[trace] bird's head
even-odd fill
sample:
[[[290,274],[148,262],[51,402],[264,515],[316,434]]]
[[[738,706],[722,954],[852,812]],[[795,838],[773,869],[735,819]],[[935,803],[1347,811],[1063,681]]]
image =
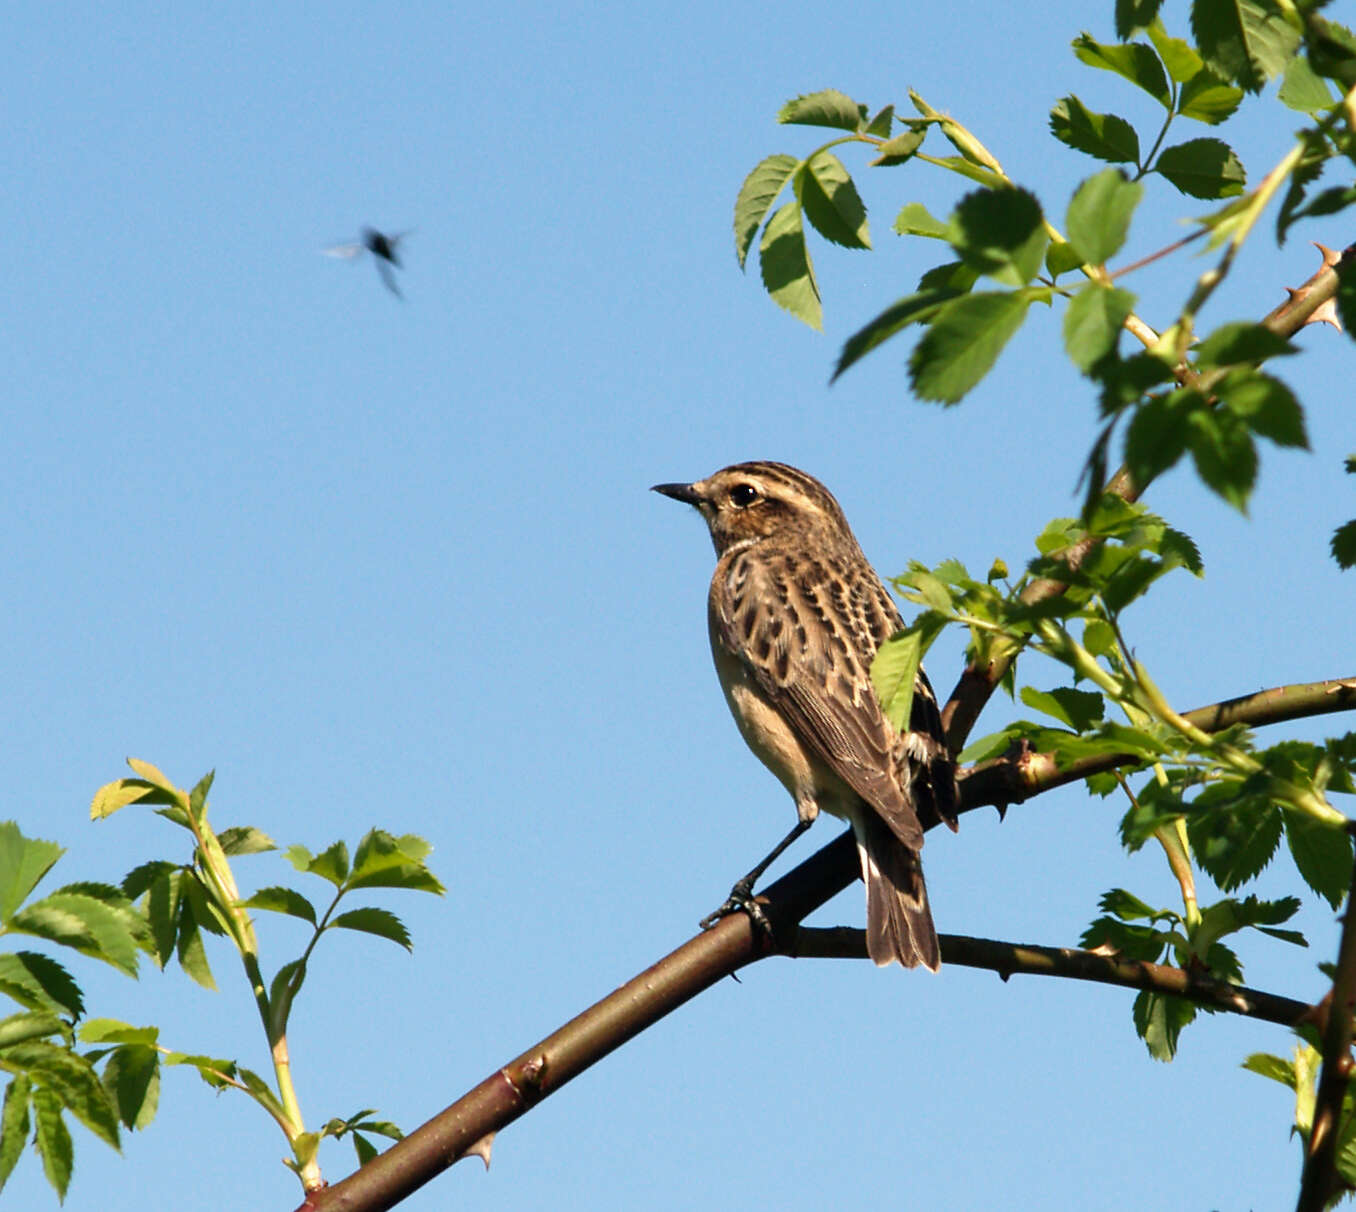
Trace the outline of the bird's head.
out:
[[[674,483],[654,485],[653,491],[695,506],[707,522],[718,555],[735,545],[792,535],[806,541],[839,542],[852,536],[840,507],[828,490],[812,476],[785,464],[761,461],[735,464],[691,484]]]

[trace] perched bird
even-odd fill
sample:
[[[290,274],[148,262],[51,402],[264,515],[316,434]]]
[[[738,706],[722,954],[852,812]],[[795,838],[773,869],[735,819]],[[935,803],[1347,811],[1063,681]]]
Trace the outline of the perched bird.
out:
[[[327,255],[347,259],[354,259],[365,251],[370,251],[383,282],[392,293],[403,299],[394,275],[393,267],[400,268],[401,264],[397,251],[400,241],[411,232],[407,231],[388,236],[370,227],[363,227],[359,241],[334,245],[321,250]]]
[[[717,916],[735,906],[750,907],[753,884],[775,857],[813,822],[821,809],[848,821],[854,831],[866,890],[868,952],[875,963],[938,968],[941,960],[919,858],[923,840],[920,811],[956,825],[955,767],[946,748],[936,699],[921,668],[915,685],[909,730],[899,734],[887,721],[870,681],[870,664],[881,643],[903,626],[899,611],[865,558],[836,500],[816,478],[774,461],[735,464],[693,484],[659,484],[652,490],[696,507],[708,524],[718,558],[707,601],[710,641],[721,686],[744,740],[794,797],[798,824],[764,861],[739,882]]]

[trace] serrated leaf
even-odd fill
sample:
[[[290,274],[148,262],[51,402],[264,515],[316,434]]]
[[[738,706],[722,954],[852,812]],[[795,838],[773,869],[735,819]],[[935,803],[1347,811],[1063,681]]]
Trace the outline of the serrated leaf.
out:
[[[914,688],[923,653],[923,635],[921,631],[911,629],[897,633],[881,644],[872,661],[870,672],[872,684],[881,707],[893,730],[903,732],[911,715]]]
[[[879,138],[886,138],[893,127],[894,113],[894,104],[887,104],[871,118],[862,129],[862,133]]]
[[[1088,109],[1076,96],[1071,95],[1060,100],[1051,110],[1049,122],[1051,131],[1058,140],[1075,149],[1100,159],[1114,163],[1138,163],[1140,151],[1138,137],[1133,127],[1117,115],[1097,113]]]
[[[187,898],[180,898],[179,919],[175,938],[177,958],[183,971],[204,988],[215,991],[217,987],[207,959],[201,928],[191,903]]]
[[[1308,886],[1327,900],[1335,911],[1347,894],[1352,872],[1352,840],[1342,828],[1329,825],[1301,812],[1285,809],[1284,814],[1286,841],[1300,874]]]
[[[868,162],[869,166],[893,166],[908,162],[923,144],[926,134],[926,127],[920,126],[915,128],[910,128],[882,142],[877,148],[878,154],[876,158]]]
[[[1084,181],[1072,197],[1066,216],[1067,235],[1089,264],[1103,264],[1119,251],[1126,239],[1132,216],[1143,195],[1143,188],[1138,182],[1130,182],[1119,168],[1105,169]]]
[[[350,868],[348,848],[343,841],[339,840],[314,857],[309,856],[303,870],[323,878],[337,887],[342,886],[349,874]]]
[[[1161,20],[1156,16],[1144,26],[1152,44],[1159,55],[1171,78],[1178,83],[1185,83],[1196,75],[1204,66],[1203,61],[1192,46],[1183,40],[1168,35]]]
[[[225,828],[218,836],[223,852],[229,857],[243,856],[277,850],[276,843],[267,835],[257,828],[246,826]]]
[[[23,1152],[30,1131],[29,1102],[31,1087],[27,1077],[19,1073],[7,1085],[3,1102],[0,1106],[0,1191],[3,1188]]]
[[[1183,84],[1178,101],[1178,112],[1183,116],[1210,125],[1218,125],[1233,115],[1241,103],[1244,96],[1243,91],[1228,84],[1208,68],[1203,68]]]
[[[28,1041],[61,1034],[67,1025],[56,1014],[40,1011],[27,1011],[0,1018],[0,1050]]]
[[[1080,250],[1068,241],[1052,241],[1047,247],[1045,261],[1047,269],[1051,276],[1055,277],[1080,267],[1084,260]]]
[[[25,837],[14,821],[0,822],[0,922],[7,922],[46,874],[65,852],[63,847],[53,842]]]
[[[1191,1003],[1179,997],[1143,991],[1135,999],[1133,1010],[1135,1026],[1153,1058],[1165,1062],[1171,1061],[1175,1056],[1181,1030],[1196,1017],[1196,1007]]]
[[[785,103],[777,115],[778,123],[831,127],[855,132],[865,123],[864,108],[837,89],[827,89],[810,94],[799,96]]]
[[[910,357],[909,370],[913,389],[920,398],[951,404],[958,402],[987,374],[1008,341],[1023,323],[1029,301],[1021,292],[979,292],[965,295],[945,304]]]
[[[378,1149],[360,1133],[354,1132],[352,1137],[357,1160],[360,1167],[365,1165],[379,1154]]]
[[[1042,691],[1029,686],[1021,688],[1020,699],[1027,705],[1059,720],[1077,732],[1084,732],[1103,719],[1105,704],[1102,694],[1065,687]]]
[[[116,1112],[98,1076],[87,1058],[66,1048],[37,1040],[11,1047],[6,1053],[7,1067],[23,1068],[36,1085],[51,1092],[63,1108],[71,1113],[88,1129],[115,1148],[120,1144]]]
[[[1293,1065],[1282,1058],[1270,1054],[1254,1053],[1248,1056],[1242,1064],[1242,1068],[1269,1078],[1292,1089],[1295,1085],[1295,1069]]]
[[[407,951],[412,950],[411,940],[407,930],[395,915],[386,910],[374,907],[363,907],[337,915],[329,922],[330,926],[364,932],[388,939],[404,947]]]
[[[1240,511],[1246,513],[1248,501],[1256,480],[1258,460],[1252,436],[1240,419],[1227,410],[1197,410],[1188,414],[1188,443],[1197,471],[1203,482],[1223,499]]]
[[[1157,912],[1145,902],[1124,889],[1114,888],[1104,894],[1099,902],[1099,909],[1104,913],[1110,913],[1124,921],[1148,919],[1157,916]]]
[[[1243,193],[1246,177],[1243,166],[1231,148],[1220,140],[1209,138],[1199,138],[1163,149],[1152,168],[1182,192],[1192,197],[1209,200],[1234,196]]]
[[[1188,418],[1194,408],[1205,406],[1204,398],[1193,389],[1182,389],[1165,396],[1152,397],[1135,409],[1126,432],[1124,459],[1136,486],[1142,489],[1158,476],[1175,465],[1185,452],[1190,434]]]
[[[1216,391],[1234,414],[1242,418],[1253,432],[1270,440],[1280,446],[1309,449],[1303,414],[1298,400],[1285,384],[1261,372],[1240,368],[1231,372],[1216,386]]]
[[[21,1004],[33,1010],[48,1010],[59,1013],[63,1011],[77,1018],[83,1011],[83,998],[79,987],[60,963],[42,954],[22,950],[0,954],[0,990]]]
[[[1285,68],[1283,82],[1277,94],[1278,99],[1289,108],[1312,115],[1326,112],[1335,103],[1328,83],[1314,72],[1307,58],[1300,56],[1291,59]]]
[[[33,1112],[34,1144],[41,1158],[45,1175],[62,1201],[68,1189],[73,1163],[73,1150],[70,1135],[61,1115],[61,1106],[55,1095],[46,1088],[39,1087],[32,1090],[30,1099]]]
[[[844,344],[830,382],[834,381],[847,369],[861,358],[909,325],[927,321],[937,314],[943,304],[963,293],[956,290],[931,290],[908,296],[898,301],[851,336]]]
[[[1249,92],[1259,92],[1267,79],[1283,70],[1298,45],[1300,35],[1289,26],[1275,0],[1195,0],[1191,8],[1191,24],[1197,45],[1206,64],[1224,79],[1236,82]]]
[[[156,803],[165,801],[164,795],[156,790],[151,784],[139,779],[119,779],[104,785],[97,790],[91,802],[90,815],[92,820],[103,819],[126,805],[136,802]]]
[[[760,246],[760,267],[763,283],[774,302],[813,328],[822,331],[822,311],[820,295],[804,236],[800,205],[793,201],[785,204],[773,215],[764,230]]]
[[[157,1111],[160,1088],[160,1057],[155,1048],[142,1044],[130,1044],[119,1048],[113,1052],[104,1068],[103,1081],[122,1123],[130,1129],[137,1130],[144,1128],[152,1122]]]
[[[1048,238],[1044,230],[1040,205],[1033,194],[1021,189],[1007,187],[973,191],[960,200],[948,223],[947,238],[966,265],[1007,285],[1020,287],[1029,282],[1039,271]]]
[[[271,886],[260,889],[242,903],[246,907],[282,913],[302,919],[314,926],[318,920],[315,908],[306,897],[292,889],[282,886]]]
[[[1065,346],[1070,358],[1084,374],[1115,348],[1126,318],[1133,312],[1136,296],[1125,289],[1105,286],[1094,280],[1085,286],[1070,300],[1064,319],[1063,332]]]
[[[796,157],[783,154],[768,156],[753,169],[743,183],[737,196],[734,212],[734,227],[738,264],[743,268],[753,239],[777,196],[800,164]]]
[[[1330,553],[1341,569],[1346,570],[1356,566],[1356,518],[1336,528],[1330,540]]]
[[[1152,48],[1141,43],[1100,44],[1087,33],[1083,33],[1073,40],[1072,47],[1077,58],[1087,65],[1118,74],[1151,95],[1166,109],[1171,109],[1172,98],[1162,64]]]
[[[1156,22],[1156,16],[1163,0],[1115,0],[1115,30],[1118,38],[1127,39],[1140,30]]]
[[[136,976],[138,956],[138,935],[133,932],[134,915],[82,890],[80,885],[71,885],[27,906],[10,920],[10,930],[43,938],[74,949],[87,956],[101,960],[131,975]]]
[[[828,152],[819,152],[796,175],[798,194],[806,216],[814,227],[823,237],[840,246],[857,249],[871,248],[865,207],[849,174],[838,158]]]
[[[1197,366],[1203,368],[1264,360],[1273,357],[1294,354],[1299,351],[1293,344],[1264,325],[1248,322],[1224,324],[1207,335],[1192,350]]]
[[[900,235],[914,235],[945,240],[948,235],[948,225],[931,215],[922,203],[910,202],[903,207],[894,221],[893,230]]]

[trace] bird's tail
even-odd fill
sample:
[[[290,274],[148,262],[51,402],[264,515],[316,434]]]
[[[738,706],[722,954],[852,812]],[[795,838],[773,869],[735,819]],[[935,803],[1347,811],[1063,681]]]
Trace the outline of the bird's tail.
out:
[[[940,950],[930,910],[919,853],[901,843],[882,819],[873,812],[865,812],[853,823],[867,899],[867,948],[871,959],[880,967],[896,961],[908,969],[921,964],[934,972],[940,968]]]

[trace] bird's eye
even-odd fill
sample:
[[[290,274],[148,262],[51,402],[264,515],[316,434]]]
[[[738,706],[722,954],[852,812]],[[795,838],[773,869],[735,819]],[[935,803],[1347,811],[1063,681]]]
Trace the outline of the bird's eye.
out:
[[[759,497],[759,491],[751,485],[746,483],[740,483],[731,488],[729,495],[730,502],[737,508],[744,508],[755,502]]]

